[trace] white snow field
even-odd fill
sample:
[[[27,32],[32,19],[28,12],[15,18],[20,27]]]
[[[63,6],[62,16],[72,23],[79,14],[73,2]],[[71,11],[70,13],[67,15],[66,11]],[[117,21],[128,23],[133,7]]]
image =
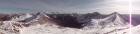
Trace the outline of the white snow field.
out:
[[[34,26],[27,27],[20,29],[20,34],[106,34],[115,33],[113,32],[122,31],[120,29],[124,30],[129,28],[126,27],[113,27],[101,29],[100,28],[88,29],[82,29],[68,28],[60,28],[57,26],[51,26],[41,25],[38,25]]]

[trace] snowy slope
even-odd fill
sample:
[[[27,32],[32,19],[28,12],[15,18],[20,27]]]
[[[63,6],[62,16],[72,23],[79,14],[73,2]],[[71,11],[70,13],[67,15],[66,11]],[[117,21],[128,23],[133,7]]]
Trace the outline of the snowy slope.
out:
[[[25,28],[30,26],[34,26],[39,24],[45,24],[45,25],[55,26],[53,24],[55,24],[55,23],[53,23],[53,20],[50,19],[47,15],[44,15],[44,14],[36,14],[37,15],[32,16],[28,14],[21,15],[20,17],[9,21],[0,21],[0,34],[4,33],[4,34],[21,34],[19,33],[21,31],[19,30],[20,28]],[[26,22],[18,22],[18,21],[16,21],[16,19],[20,21],[20,18],[21,20],[25,20]],[[51,23],[47,23],[47,22],[51,22]],[[28,21],[28,23],[26,23]],[[26,21],[26,20],[28,20]]]
[[[24,14],[18,17],[14,17],[10,20],[13,21],[17,21],[26,20],[24,19],[28,18],[32,17],[32,15],[28,13],[27,13],[25,14]]]
[[[94,28],[98,28],[111,27],[124,26],[128,26],[129,24],[126,18],[125,20],[123,16],[122,16],[118,13],[113,13],[108,16],[102,19],[93,19],[92,18],[91,23],[87,23],[87,27]]]
[[[19,33],[19,28],[25,27],[23,26],[18,22],[10,21],[0,21],[0,31],[1,33],[10,34],[14,34]]]
[[[81,29],[69,28],[65,28],[64,26],[64,28],[57,26],[53,26],[39,25],[35,25],[37,26],[32,26],[20,29],[20,33],[23,34],[106,34],[104,33],[108,34],[112,33],[114,33],[109,31],[114,31],[115,32],[119,30],[120,29],[124,29],[128,27],[115,27],[102,29],[96,28],[98,29]],[[108,32],[109,32],[110,33],[108,33]]]
[[[136,26],[133,26],[131,29],[131,34],[140,34],[140,25]],[[117,33],[118,34],[130,34],[130,29],[126,29],[124,30],[112,33],[113,34]]]

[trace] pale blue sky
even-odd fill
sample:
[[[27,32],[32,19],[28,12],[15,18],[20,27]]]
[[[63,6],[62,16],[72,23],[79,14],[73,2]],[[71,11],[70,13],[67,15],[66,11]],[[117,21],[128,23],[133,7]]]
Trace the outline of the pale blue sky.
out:
[[[70,13],[89,13],[97,11],[98,12],[105,14],[109,14],[113,12],[118,12],[122,14],[128,14],[129,12],[129,1],[127,0],[0,0],[0,12],[7,13],[20,13],[25,12],[23,13],[30,12],[55,12]],[[133,13],[138,13],[140,6],[139,8],[140,4],[140,1],[138,0],[134,0],[132,4],[133,6]]]

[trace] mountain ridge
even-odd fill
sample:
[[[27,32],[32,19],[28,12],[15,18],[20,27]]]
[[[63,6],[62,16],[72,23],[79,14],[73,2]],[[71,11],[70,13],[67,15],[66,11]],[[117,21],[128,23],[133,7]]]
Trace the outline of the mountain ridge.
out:
[[[0,26],[1,24],[0,29],[2,30],[9,31],[7,32],[11,31],[17,33],[18,33],[21,31],[18,29],[32,26],[40,25],[44,25],[45,24],[47,26],[59,26],[55,28],[69,28],[84,29],[97,29],[95,28],[101,29],[113,27],[128,27],[130,25],[129,22],[129,16],[127,16],[120,14],[116,12],[106,15],[98,13],[98,12],[89,13],[85,14],[71,13],[60,13],[46,12],[40,12],[36,13],[29,13],[15,14],[0,14],[1,15],[0,20]],[[140,21],[136,19],[132,19],[132,24],[130,24],[135,26],[140,24],[139,22]],[[11,28],[12,29],[7,29],[7,28]],[[11,25],[8,25],[9,24]]]

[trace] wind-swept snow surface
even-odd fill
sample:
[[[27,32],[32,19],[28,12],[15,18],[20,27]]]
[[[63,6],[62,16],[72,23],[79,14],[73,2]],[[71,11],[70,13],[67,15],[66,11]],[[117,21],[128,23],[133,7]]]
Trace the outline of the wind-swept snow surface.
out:
[[[140,34],[140,25],[136,26],[133,26],[131,29],[131,33],[128,32],[130,32],[129,29],[127,29],[120,31],[112,33],[113,34],[117,33],[118,34]]]
[[[20,28],[20,33],[23,34],[109,34],[115,32],[120,30],[118,29],[127,29],[127,27],[114,27],[102,29],[97,29],[99,28],[95,29],[79,29],[71,28],[67,28],[63,27],[65,28],[57,26],[41,25],[37,25],[35,26],[26,27],[21,29]]]

